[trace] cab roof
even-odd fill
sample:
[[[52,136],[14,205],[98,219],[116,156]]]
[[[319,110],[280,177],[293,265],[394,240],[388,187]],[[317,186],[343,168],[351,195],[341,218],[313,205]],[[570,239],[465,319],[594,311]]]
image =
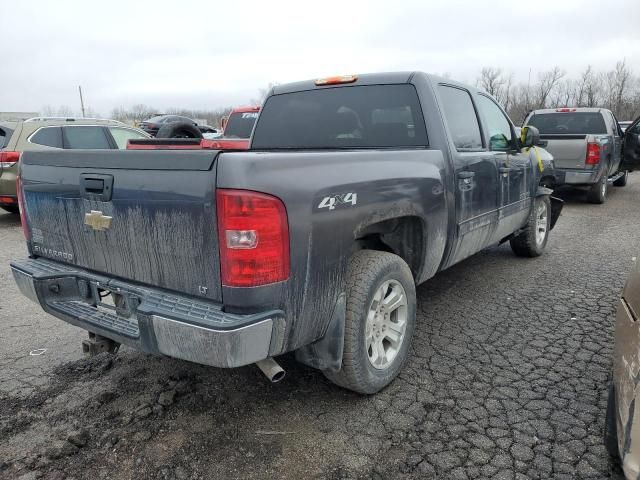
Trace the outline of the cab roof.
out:
[[[422,77],[428,82],[432,84],[445,83],[451,85],[462,87],[470,91],[479,91],[477,88],[454,80],[418,71],[405,71],[401,72],[366,73],[354,75],[358,78],[353,82],[339,84],[319,85],[315,84],[318,79],[313,79],[274,86],[270,95],[274,95],[319,89],[346,86],[357,86],[414,83],[415,77]]]

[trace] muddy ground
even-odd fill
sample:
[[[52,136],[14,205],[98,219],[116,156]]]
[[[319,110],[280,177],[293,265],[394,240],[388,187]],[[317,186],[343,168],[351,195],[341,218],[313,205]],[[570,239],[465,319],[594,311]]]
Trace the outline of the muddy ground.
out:
[[[619,468],[609,459],[601,442],[613,340],[614,304],[640,247],[640,174],[634,174],[626,188],[614,188],[606,205],[588,205],[580,192],[562,192],[568,204],[543,257],[531,260],[515,258],[507,245],[491,248],[438,275],[418,289],[418,325],[411,359],[398,380],[380,394],[366,398],[334,387],[318,372],[296,364],[291,357],[280,358],[288,377],[279,384],[270,385],[255,367],[221,370],[123,349],[115,356],[82,357],[80,343],[86,333],[47,315],[16,291],[7,263],[26,254],[18,219],[11,215],[0,213],[0,479],[263,479],[546,478],[621,478]]]

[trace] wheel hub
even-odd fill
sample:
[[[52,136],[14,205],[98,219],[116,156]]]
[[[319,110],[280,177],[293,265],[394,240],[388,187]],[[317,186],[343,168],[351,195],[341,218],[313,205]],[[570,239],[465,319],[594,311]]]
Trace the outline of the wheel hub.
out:
[[[407,320],[407,303],[406,292],[400,283],[393,279],[382,284],[376,291],[372,300],[367,316],[365,345],[370,363],[375,369],[386,369],[392,363],[402,346],[405,336]]]
[[[547,234],[548,224],[548,217],[547,206],[545,202],[541,202],[537,208],[536,217],[536,243],[538,246],[542,245],[545,239]]]

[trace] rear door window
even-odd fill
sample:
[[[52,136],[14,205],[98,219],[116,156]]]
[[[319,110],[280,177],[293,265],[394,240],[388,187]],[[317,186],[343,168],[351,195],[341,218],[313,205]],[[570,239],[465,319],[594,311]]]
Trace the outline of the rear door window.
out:
[[[134,130],[120,127],[109,127],[109,131],[111,134],[119,150],[120,149],[127,149],[127,144],[129,139],[143,139],[148,138],[148,136]]]
[[[70,126],[63,128],[64,134],[64,148],[71,149],[110,149],[111,146],[102,126]]]
[[[408,84],[390,84],[326,88],[276,95],[269,98],[260,114],[253,138],[252,149],[311,149],[413,147],[428,146],[427,133],[415,86]]]
[[[477,116],[469,92],[459,88],[445,85],[439,85],[438,87],[443,106],[445,119],[447,124],[455,146],[457,150],[461,151],[470,150],[479,150],[483,148],[481,134]]]
[[[602,114],[598,112],[558,112],[556,113],[547,113],[535,114],[528,120],[527,124],[535,126],[543,134],[607,134],[606,125]]]
[[[29,140],[31,143],[51,147],[58,148],[62,148],[63,145],[62,140],[61,127],[43,127],[36,132]]]

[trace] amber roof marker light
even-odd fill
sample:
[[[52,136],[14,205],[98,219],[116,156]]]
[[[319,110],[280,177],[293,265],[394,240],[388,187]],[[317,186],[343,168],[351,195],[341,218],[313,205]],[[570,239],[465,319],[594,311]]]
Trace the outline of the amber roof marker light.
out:
[[[322,78],[315,80],[315,85],[318,86],[332,85],[353,83],[356,82],[358,77],[355,75],[342,75],[338,76],[334,76],[330,77]]]

